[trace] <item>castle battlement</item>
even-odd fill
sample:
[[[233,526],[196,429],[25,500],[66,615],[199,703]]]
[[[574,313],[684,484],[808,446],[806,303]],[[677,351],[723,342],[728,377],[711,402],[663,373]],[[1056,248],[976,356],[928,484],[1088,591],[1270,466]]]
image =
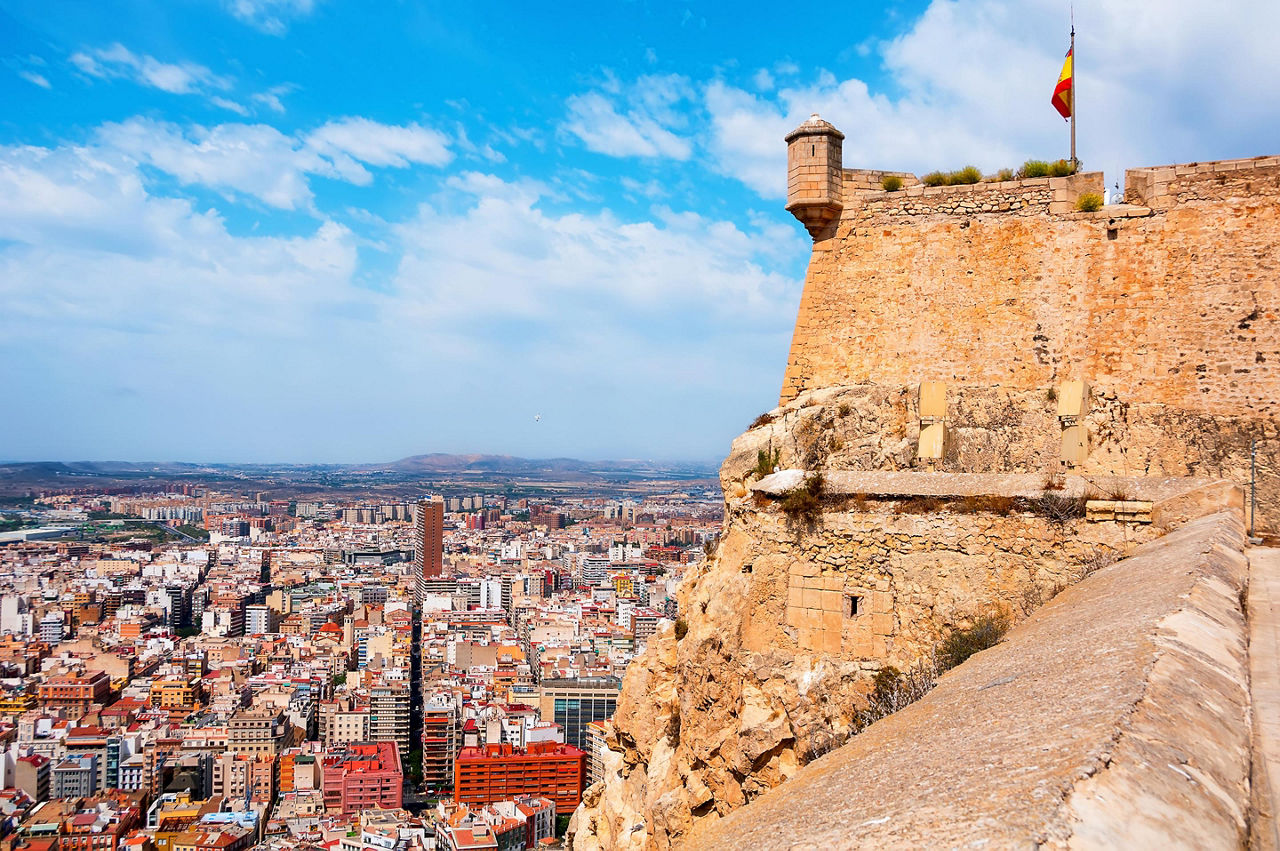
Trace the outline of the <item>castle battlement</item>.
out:
[[[859,209],[862,216],[970,215],[977,213],[1053,214],[1058,215],[1073,213],[1079,196],[1087,192],[1106,195],[1102,172],[1083,172],[1066,177],[1029,178],[950,186],[926,186],[915,173],[877,169],[842,168],[841,206]],[[1265,197],[1280,194],[1280,155],[1133,168],[1125,171],[1125,204],[1147,208],[1146,212],[1166,212],[1181,204],[1198,201],[1219,201],[1234,197]],[[902,181],[901,189],[890,191],[883,189],[884,178],[893,176]],[[1091,215],[1098,218],[1114,217],[1105,210]]]
[[[1104,181],[1102,172],[1087,172],[1059,178],[1031,178],[947,186],[925,186],[915,175],[874,170],[844,169],[843,202],[860,219],[883,217],[943,214],[948,215],[970,215],[978,213],[1011,213],[1023,215],[1046,213],[1058,214],[1072,212],[1080,195],[1087,193],[1104,193]],[[881,181],[890,174],[904,181],[901,190],[889,191],[882,188]]]

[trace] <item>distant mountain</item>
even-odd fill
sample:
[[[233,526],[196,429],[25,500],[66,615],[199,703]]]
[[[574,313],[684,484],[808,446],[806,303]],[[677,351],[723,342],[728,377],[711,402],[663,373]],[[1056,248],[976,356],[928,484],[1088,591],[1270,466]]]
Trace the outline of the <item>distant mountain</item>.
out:
[[[506,475],[545,475],[549,474],[656,471],[668,470],[686,472],[698,470],[710,475],[714,474],[714,466],[703,464],[661,463],[631,460],[613,461],[585,461],[569,458],[531,459],[505,455],[433,453],[406,457],[385,465],[363,465],[359,470],[391,470],[404,473],[433,474],[466,473],[494,473]]]
[[[718,483],[716,466],[710,463],[633,460],[586,461],[569,458],[530,459],[506,455],[433,453],[412,456],[381,464],[340,465],[334,464],[195,464],[183,462],[0,462],[0,494],[19,494],[25,491],[76,488],[135,488],[157,480],[179,481],[279,493],[338,491],[364,491],[370,488],[412,490],[418,485],[447,486],[450,482],[472,486],[483,485],[577,487],[590,489],[639,486],[644,483],[679,482],[702,482],[714,488]]]

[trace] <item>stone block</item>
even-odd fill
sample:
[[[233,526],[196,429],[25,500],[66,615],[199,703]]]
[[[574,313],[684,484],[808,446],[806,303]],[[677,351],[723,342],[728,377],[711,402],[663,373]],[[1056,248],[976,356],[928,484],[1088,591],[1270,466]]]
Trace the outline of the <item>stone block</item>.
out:
[[[845,582],[844,576],[839,574],[833,575],[828,574],[823,576],[823,586],[824,590],[835,591],[839,591],[843,589]]]
[[[822,591],[821,609],[825,612],[834,612],[838,614],[843,611],[843,601],[844,595],[838,591]]]
[[[788,594],[787,603],[788,607],[794,607],[798,608],[803,607],[803,589],[797,585],[792,585],[788,590]]]
[[[842,624],[842,614],[838,611],[825,611],[822,615],[822,625],[823,629],[839,636],[841,632]]]
[[[894,616],[890,613],[873,613],[871,617],[872,619],[872,632],[876,635],[888,635],[892,634],[894,626]]]
[[[821,610],[821,590],[806,586],[802,589],[802,600],[801,604],[805,609]]]
[[[838,630],[834,631],[829,630],[824,632],[823,637],[823,644],[822,648],[823,652],[834,654],[841,653],[843,649],[843,642],[841,634]]]
[[[891,593],[884,591],[874,591],[871,596],[871,611],[874,613],[892,613],[893,597]]]

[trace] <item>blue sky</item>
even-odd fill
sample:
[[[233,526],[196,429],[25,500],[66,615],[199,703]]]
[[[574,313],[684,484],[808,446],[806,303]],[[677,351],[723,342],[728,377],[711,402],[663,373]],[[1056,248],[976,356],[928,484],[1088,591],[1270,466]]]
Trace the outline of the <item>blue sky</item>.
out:
[[[566,3],[553,7],[318,0],[164,0],[114,3],[0,0],[0,389],[0,459],[126,459],[240,461],[378,461],[426,451],[715,460],[755,415],[775,405],[809,248],[806,234],[782,209],[785,132],[816,110],[845,130],[845,165],[925,171],[974,163],[986,170],[1065,155],[1066,129],[1048,102],[1067,42],[1067,3],[1047,0],[957,0],[826,5],[821,17],[802,17],[794,4]],[[1270,42],[1280,30],[1280,4],[1162,0],[1140,3],[1077,2],[1081,158],[1115,182],[1129,166],[1277,153],[1280,55]]]

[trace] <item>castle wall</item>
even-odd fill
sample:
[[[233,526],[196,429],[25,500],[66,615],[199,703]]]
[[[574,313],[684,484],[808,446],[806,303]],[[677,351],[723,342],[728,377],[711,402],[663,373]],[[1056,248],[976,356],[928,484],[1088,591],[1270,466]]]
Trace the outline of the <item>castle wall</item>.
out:
[[[831,656],[908,667],[932,648],[949,627],[969,624],[974,616],[1004,611],[1020,616],[1102,563],[1120,557],[1128,549],[1161,533],[1153,527],[1073,520],[1061,525],[1023,510],[1009,513],[938,511],[914,514],[912,500],[848,500],[831,504],[814,530],[799,528],[777,510],[762,510],[746,501],[731,501],[730,534],[743,535],[751,603],[744,614],[742,645],[748,651],[820,652]]]
[[[815,388],[857,384],[907,386],[926,380],[946,380],[950,395],[964,396],[966,387],[1045,393],[1059,381],[1081,377],[1120,406],[1114,430],[1139,426],[1128,414],[1144,407],[1142,428],[1170,433],[1191,424],[1232,447],[1228,465],[1236,473],[1248,468],[1248,444],[1256,437],[1271,484],[1258,490],[1261,504],[1280,503],[1276,474],[1280,412],[1280,157],[1134,170],[1128,175],[1128,199],[1150,208],[1108,208],[1096,214],[1074,212],[1073,197],[1102,188],[1097,174],[957,187],[912,187],[893,193],[860,189],[867,181],[847,181],[841,217],[814,244],[781,395],[783,403]],[[1097,472],[1128,474],[1113,457],[1089,460]],[[1193,455],[1161,462],[1195,468],[1204,459]],[[1280,517],[1266,508],[1272,527]]]

